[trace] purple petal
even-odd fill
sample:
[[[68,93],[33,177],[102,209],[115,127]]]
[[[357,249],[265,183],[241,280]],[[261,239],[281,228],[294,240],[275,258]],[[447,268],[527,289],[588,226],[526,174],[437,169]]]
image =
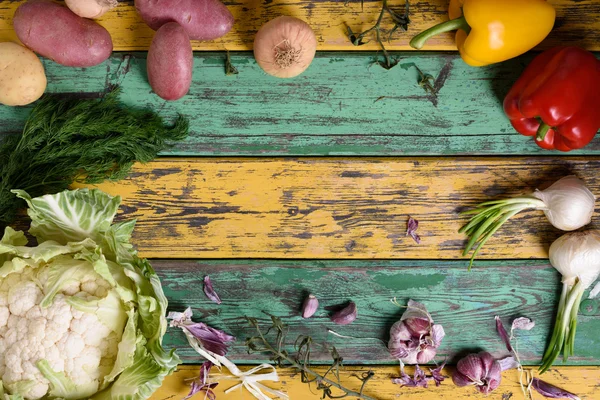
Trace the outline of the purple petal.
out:
[[[446,363],[444,360],[444,363],[436,368],[434,369],[429,369],[430,372],[434,381],[435,381],[436,386],[440,386],[441,382],[442,382],[447,378],[441,373]]]
[[[412,237],[414,241],[418,244],[420,244],[420,237],[416,232],[416,231],[418,227],[418,221],[411,217],[409,217],[407,224],[407,230],[406,235]]]
[[[414,377],[412,378],[401,369],[401,377],[392,379],[392,383],[398,384],[404,387],[420,387],[427,388],[428,382],[431,378],[427,378],[423,370],[416,364],[415,369]]]
[[[222,302],[220,298],[213,288],[212,283],[209,276],[208,275],[204,277],[204,292],[208,298],[212,301],[217,304],[221,304]]]
[[[184,325],[183,328],[186,329],[199,341],[203,348],[214,353],[225,356],[228,350],[228,343],[235,341],[235,337],[227,334],[222,331],[213,328],[203,323],[192,323],[194,324]]]
[[[520,364],[517,361],[513,356],[509,356],[499,360],[498,361],[498,362],[502,371],[518,368]]]
[[[497,332],[504,343],[508,351],[512,353],[513,351],[512,345],[511,345],[509,336],[501,321],[499,316],[495,316]]]
[[[544,397],[555,399],[565,399],[580,400],[580,398],[574,394],[559,388],[555,386],[541,380],[537,378],[533,378],[532,385],[533,388]]]
[[[513,321],[511,328],[511,338],[514,330],[524,330],[528,331],[532,329],[535,325],[535,322],[528,318],[524,317],[519,317]]]
[[[212,362],[208,361],[205,361],[202,365],[200,371],[198,379],[203,384],[205,385],[207,383],[210,372],[211,367],[213,366]]]
[[[186,400],[192,397],[196,394],[200,392],[205,392],[207,398],[211,400],[216,400],[216,395],[212,391],[219,383],[207,383],[210,371],[210,370],[213,365],[210,361],[207,361],[202,364],[199,374],[198,378],[194,379],[191,384],[191,388],[189,394],[183,399]]]

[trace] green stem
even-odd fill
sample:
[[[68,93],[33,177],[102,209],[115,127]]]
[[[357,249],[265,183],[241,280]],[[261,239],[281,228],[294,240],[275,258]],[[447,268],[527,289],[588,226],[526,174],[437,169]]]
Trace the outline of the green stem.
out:
[[[536,140],[539,141],[543,141],[547,133],[551,127],[547,124],[544,122],[542,120],[536,134]]]
[[[544,355],[540,369],[540,373],[546,372],[552,365],[562,350],[567,358],[569,353],[573,349],[574,333],[570,331],[570,327],[576,328],[576,322],[578,310],[582,295],[585,290],[580,280],[579,280],[571,290],[568,290],[568,285],[564,283],[555,324],[553,335]]]
[[[461,29],[468,33],[470,31],[470,27],[464,16],[444,22],[434,26],[420,33],[414,37],[410,42],[410,46],[416,49],[421,49],[424,45],[426,41],[432,37],[441,33],[452,31],[454,30]]]
[[[476,256],[484,245],[503,224],[509,219],[515,215],[520,211],[518,210],[509,212],[495,223],[492,229],[486,233],[484,238],[480,242],[476,249],[474,251],[470,260],[468,269],[471,270]]]
[[[567,357],[574,354],[574,349],[575,337],[577,325],[577,319],[580,303],[585,290],[584,288],[581,288],[577,294],[575,292],[576,298],[571,311],[570,316],[569,333],[565,345],[565,356],[564,361],[567,361]]]

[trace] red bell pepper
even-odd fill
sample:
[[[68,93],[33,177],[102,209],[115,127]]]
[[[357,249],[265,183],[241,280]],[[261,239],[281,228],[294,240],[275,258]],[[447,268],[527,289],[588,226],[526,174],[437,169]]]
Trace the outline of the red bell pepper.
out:
[[[590,142],[600,128],[600,63],[591,52],[576,47],[556,47],[543,52],[531,62],[509,92],[504,101],[504,110],[516,130],[523,135],[536,137],[536,144],[545,149],[554,149],[565,151],[582,148]]]

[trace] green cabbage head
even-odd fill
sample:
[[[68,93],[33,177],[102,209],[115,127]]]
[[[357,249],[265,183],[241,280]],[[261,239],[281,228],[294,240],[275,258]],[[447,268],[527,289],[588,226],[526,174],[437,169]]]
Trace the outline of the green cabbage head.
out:
[[[28,204],[28,214],[32,221],[29,233],[37,239],[38,246],[29,246],[24,233],[7,227],[0,242],[0,399],[63,399],[130,400],[147,399],[161,384],[165,377],[174,371],[180,361],[175,352],[163,350],[162,341],[167,325],[165,316],[167,304],[159,279],[147,260],[138,257],[129,241],[136,221],[113,223],[121,198],[110,196],[98,190],[79,189],[31,199],[25,191],[13,191]]]

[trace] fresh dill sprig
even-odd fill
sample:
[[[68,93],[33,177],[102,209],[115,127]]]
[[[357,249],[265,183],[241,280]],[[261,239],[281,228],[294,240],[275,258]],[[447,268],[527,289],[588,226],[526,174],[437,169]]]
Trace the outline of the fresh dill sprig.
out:
[[[125,177],[135,162],[147,162],[155,158],[159,152],[168,148],[171,142],[181,140],[187,136],[189,125],[185,117],[179,116],[172,126],[166,125],[162,118],[153,111],[129,108],[119,102],[119,89],[115,89],[100,99],[58,98],[54,96],[45,96],[32,110],[21,135],[8,135],[0,145],[0,226],[11,223],[24,202],[11,193],[12,188],[25,190],[33,197],[65,190],[74,182],[93,184],[108,180],[117,180]]]

